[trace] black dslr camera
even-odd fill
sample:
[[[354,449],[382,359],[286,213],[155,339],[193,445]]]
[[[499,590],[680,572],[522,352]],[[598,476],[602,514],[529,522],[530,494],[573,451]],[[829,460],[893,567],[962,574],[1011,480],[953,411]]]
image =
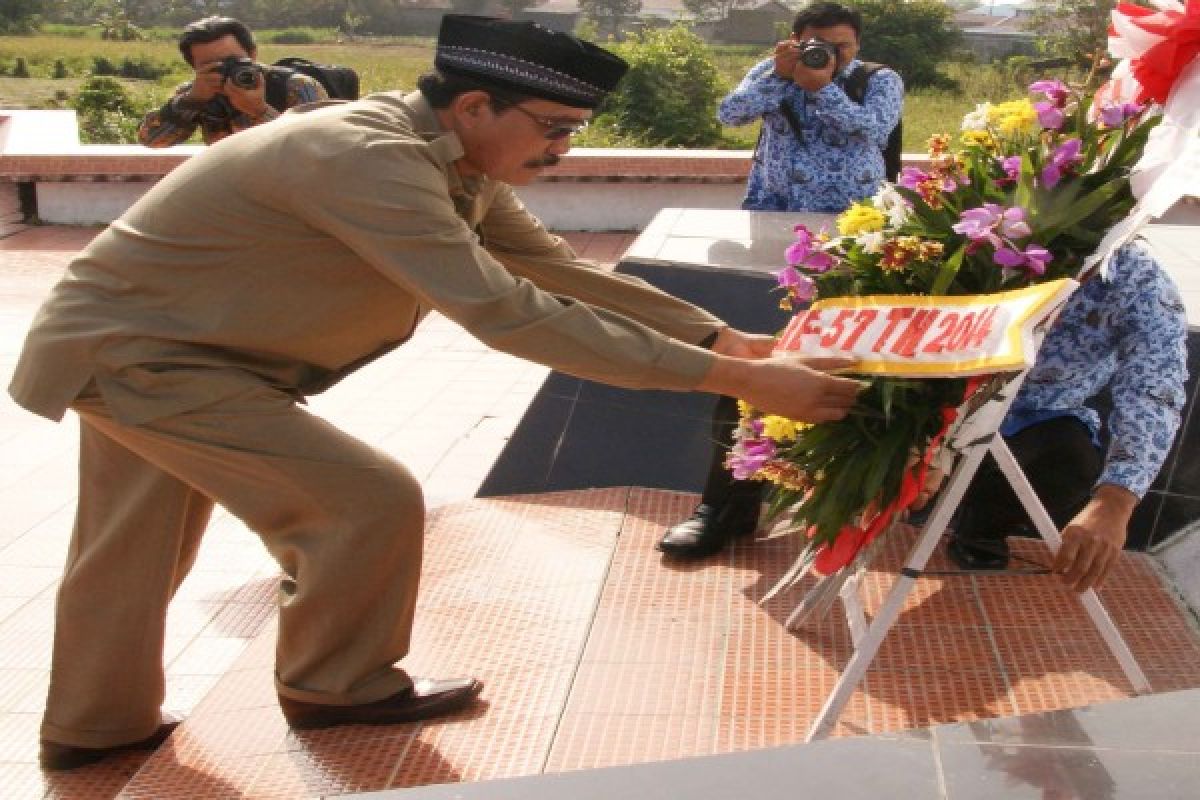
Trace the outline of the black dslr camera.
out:
[[[235,86],[241,89],[252,89],[256,86],[258,78],[263,69],[253,60],[245,57],[229,56],[221,62],[221,73],[225,79]]]
[[[814,69],[824,69],[829,63],[837,58],[837,50],[834,46],[816,39],[810,39],[798,45],[799,52],[798,60],[807,67]]]

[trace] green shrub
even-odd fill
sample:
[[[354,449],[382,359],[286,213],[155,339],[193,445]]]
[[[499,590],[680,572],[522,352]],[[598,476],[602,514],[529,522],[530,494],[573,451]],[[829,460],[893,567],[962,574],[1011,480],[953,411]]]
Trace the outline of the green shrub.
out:
[[[69,77],[69,73],[62,59],[56,59],[54,63],[52,75],[52,79],[63,79]]]
[[[81,140],[86,143],[136,143],[136,132],[142,117],[142,113],[123,85],[114,78],[105,76],[93,76],[84,82],[71,104],[77,113]]]
[[[137,142],[137,131],[140,124],[140,117],[134,117],[120,112],[108,111],[99,111],[86,114],[78,114],[78,125],[81,142],[87,144],[131,144]]]
[[[647,31],[616,48],[630,64],[630,70],[602,110],[602,124],[610,124],[619,135],[631,137],[643,146],[680,147],[712,147],[721,140],[721,128],[715,117],[716,106],[723,93],[720,77],[709,50],[702,40],[681,26]]]
[[[135,109],[134,104],[123,84],[112,78],[103,76],[94,76],[83,83],[76,96],[73,105],[77,112],[88,113],[104,111],[113,112],[133,113]]]
[[[862,49],[859,58],[886,64],[901,74],[907,90],[926,87],[950,90],[958,89],[958,85],[952,78],[939,71],[939,63],[948,58],[957,46],[962,36],[951,24],[952,8],[937,0],[850,0],[849,4],[858,9],[863,15]]]
[[[125,57],[117,64],[105,56],[94,56],[91,74],[98,76],[117,76],[130,79],[151,80],[156,80],[174,71],[174,66],[163,64],[147,56],[141,56],[137,58]]]
[[[93,56],[92,63],[91,74],[98,76],[111,76],[117,74],[117,68],[110,59],[105,56]]]
[[[285,45],[304,45],[316,43],[316,38],[310,31],[303,29],[287,29],[267,35],[269,36],[264,40],[274,44]]]
[[[104,76],[92,77],[85,81],[71,102],[79,120],[79,139],[86,144],[132,144],[138,141],[138,127],[142,122],[143,111],[117,79]]]
[[[12,77],[17,78],[31,78],[30,73],[25,58],[21,57],[17,57],[15,63],[12,73]]]

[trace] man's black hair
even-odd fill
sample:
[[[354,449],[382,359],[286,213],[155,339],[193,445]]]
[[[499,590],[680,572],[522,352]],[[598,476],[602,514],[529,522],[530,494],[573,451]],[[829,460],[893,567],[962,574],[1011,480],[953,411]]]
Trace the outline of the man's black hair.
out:
[[[856,9],[850,8],[834,2],[818,2],[808,6],[798,13],[793,23],[792,30],[794,34],[798,35],[806,28],[827,28],[839,25],[847,25],[854,29],[856,38],[861,37],[862,25],[862,14]]]
[[[529,99],[529,95],[522,94],[473,78],[450,74],[435,70],[420,76],[417,81],[417,87],[433,109],[443,109],[448,107],[456,96],[472,91],[483,91],[492,96],[495,105],[502,107],[511,106]]]
[[[178,43],[179,50],[188,64],[194,67],[191,51],[193,45],[210,43],[229,35],[233,35],[248,55],[256,52],[256,46],[254,38],[248,27],[238,20],[228,17],[212,16],[191,23],[184,28]]]

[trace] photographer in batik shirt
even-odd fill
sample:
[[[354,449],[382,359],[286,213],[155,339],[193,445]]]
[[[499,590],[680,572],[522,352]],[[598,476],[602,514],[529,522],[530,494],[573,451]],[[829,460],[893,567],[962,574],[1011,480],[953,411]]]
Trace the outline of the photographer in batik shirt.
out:
[[[901,116],[904,84],[893,70],[873,65],[869,68],[857,60],[862,24],[860,12],[834,3],[816,3],[801,11],[794,20],[792,37],[776,44],[774,56],[757,64],[719,106],[718,119],[725,125],[746,125],[761,117],[763,124],[742,207],[746,210],[839,212],[874,193],[887,177],[883,152]],[[721,551],[732,538],[752,534],[758,525],[763,489],[760,481],[734,480],[723,464],[737,418],[736,400],[725,396],[719,399],[712,418],[713,446],[701,501],[688,518],[669,528],[656,546],[670,559],[700,559]]]
[[[763,125],[742,208],[752,210],[842,212],[854,201],[871,196],[886,178],[882,152],[901,117],[904,87],[899,75],[886,67],[870,73],[860,103],[847,94],[848,79],[862,66],[857,58],[863,21],[858,11],[833,3],[816,3],[802,10],[794,20],[792,37],[776,44],[774,56],[759,62],[721,103],[717,115],[723,125],[747,125],[761,117]]]
[[[309,76],[294,71],[287,77],[284,95],[277,108],[267,101],[265,71],[272,68],[255,62],[257,50],[251,31],[238,20],[225,17],[209,17],[187,25],[178,44],[182,56],[195,71],[195,77],[177,88],[171,98],[161,108],[148,113],[139,127],[138,140],[143,146],[159,148],[185,143],[199,127],[204,143],[211,144],[234,133],[272,120],[293,106],[327,99],[327,94],[318,82]]]

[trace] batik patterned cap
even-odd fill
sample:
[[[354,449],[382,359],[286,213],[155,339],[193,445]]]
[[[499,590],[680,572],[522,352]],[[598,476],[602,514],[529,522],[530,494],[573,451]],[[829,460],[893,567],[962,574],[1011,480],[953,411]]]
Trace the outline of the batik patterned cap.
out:
[[[566,33],[556,32],[535,23],[477,16],[448,14],[443,17],[436,47],[435,66],[444,73],[473,78],[518,92],[575,107],[595,108],[616,85],[628,67],[625,61],[604,49]]]

